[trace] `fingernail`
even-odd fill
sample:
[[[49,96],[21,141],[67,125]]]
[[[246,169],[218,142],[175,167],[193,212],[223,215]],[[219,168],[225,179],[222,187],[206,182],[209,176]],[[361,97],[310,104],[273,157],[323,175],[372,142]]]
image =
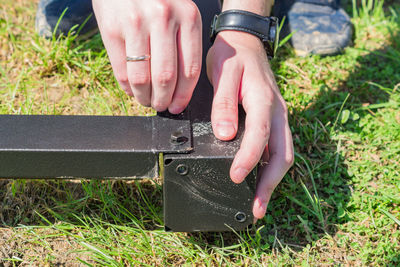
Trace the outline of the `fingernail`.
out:
[[[241,181],[248,175],[249,171],[243,168],[236,168],[234,171],[233,176],[232,178],[236,181]]]
[[[216,124],[218,135],[223,138],[229,138],[235,135],[235,128],[232,122],[225,121],[221,121]]]

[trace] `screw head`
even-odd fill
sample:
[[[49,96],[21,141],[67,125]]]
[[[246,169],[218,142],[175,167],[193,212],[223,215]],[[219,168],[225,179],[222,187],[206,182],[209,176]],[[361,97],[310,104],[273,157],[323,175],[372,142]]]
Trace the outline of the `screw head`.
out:
[[[244,223],[247,219],[247,217],[245,213],[243,212],[237,212],[235,216],[235,220],[240,223]]]
[[[171,134],[171,139],[170,139],[172,144],[179,145],[186,143],[188,140],[188,138],[184,136],[182,132],[180,131],[176,131]]]
[[[188,166],[184,164],[179,164],[176,168],[176,172],[181,175],[183,176],[188,174],[189,170]]]

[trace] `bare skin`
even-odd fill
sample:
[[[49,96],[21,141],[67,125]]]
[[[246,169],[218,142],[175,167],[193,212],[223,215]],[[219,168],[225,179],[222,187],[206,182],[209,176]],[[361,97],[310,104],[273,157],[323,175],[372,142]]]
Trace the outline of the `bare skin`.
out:
[[[93,0],[93,6],[100,30],[116,77],[122,88],[130,95],[134,95],[142,105],[151,106],[158,111],[168,110],[175,114],[182,112],[189,102],[201,71],[202,47],[202,24],[198,7],[190,0],[123,0],[119,1]],[[247,115],[243,141],[231,167],[230,175],[233,182],[240,184],[260,160],[264,162],[260,174],[253,209],[254,218],[259,219],[265,215],[268,203],[273,191],[293,163],[293,144],[287,117],[287,108],[274,79],[262,42],[256,37],[246,33],[234,31],[224,31],[219,33],[207,56],[207,73],[215,91],[211,119],[215,136],[222,140],[231,140],[236,136],[238,124],[238,104],[242,104]],[[240,9],[263,15],[269,15],[271,5],[270,0],[252,0],[250,5],[248,0],[224,0],[223,10]],[[136,62],[132,64],[126,62],[127,50],[130,55],[140,55],[151,54],[151,61]]]

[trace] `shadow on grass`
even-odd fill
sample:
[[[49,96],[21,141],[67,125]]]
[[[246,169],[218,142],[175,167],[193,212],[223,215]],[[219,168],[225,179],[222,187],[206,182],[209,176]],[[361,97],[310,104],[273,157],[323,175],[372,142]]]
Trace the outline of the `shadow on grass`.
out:
[[[0,180],[0,197],[1,201],[0,226],[14,227],[20,225],[45,225],[60,221],[79,225],[85,217],[91,218],[108,223],[126,225],[136,224],[144,229],[153,230],[160,227],[162,223],[162,190],[160,186],[149,180],[138,181],[76,180],[28,180],[23,179],[14,181],[6,180]]]
[[[250,244],[249,249],[267,250],[286,245],[296,251],[328,234],[332,236],[337,232],[337,226],[350,220],[345,210],[351,196],[352,187],[348,184],[352,174],[348,171],[344,157],[339,153],[342,140],[335,135],[337,129],[359,133],[362,126],[357,122],[372,109],[363,108],[367,102],[370,105],[388,103],[389,95],[375,86],[372,82],[391,89],[400,82],[399,60],[393,53],[400,53],[399,40],[400,36],[396,35],[383,49],[367,53],[357,58],[357,66],[344,81],[339,84],[336,91],[326,85],[322,85],[320,91],[305,109],[294,109],[290,115],[290,120],[297,154],[296,163],[274,193],[265,218],[257,223],[256,227],[249,230],[251,235],[256,234],[256,228],[265,225],[258,233],[260,240]],[[81,182],[74,181],[38,181],[20,180],[13,182],[6,180],[0,180],[0,199],[1,203],[0,218],[1,226],[12,227],[20,224],[27,225],[47,224],[59,220],[73,224],[81,225],[83,216],[114,224],[130,225],[148,230],[160,229],[162,225],[162,191],[160,185],[150,182],[101,181],[94,180]],[[239,238],[236,233],[195,233],[187,235],[189,239],[205,249],[215,246],[229,246],[237,243]],[[321,201],[316,210],[313,206],[307,195],[307,190],[311,195],[315,194],[315,189]],[[343,113],[345,109],[356,110],[354,114],[350,114],[348,122],[342,124]],[[84,48],[93,48],[98,40],[85,44]],[[243,232],[240,237],[249,240],[247,233]],[[278,68],[285,58],[276,63]]]

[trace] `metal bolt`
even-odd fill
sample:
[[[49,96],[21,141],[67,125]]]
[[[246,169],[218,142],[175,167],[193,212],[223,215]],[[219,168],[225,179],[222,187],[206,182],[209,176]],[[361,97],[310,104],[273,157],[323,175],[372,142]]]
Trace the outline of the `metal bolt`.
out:
[[[246,221],[247,217],[245,213],[243,212],[237,212],[235,216],[235,220],[241,223],[244,223]]]
[[[188,174],[189,170],[188,166],[184,164],[179,164],[176,168],[176,172],[181,175],[183,176]]]
[[[181,145],[187,142],[188,140],[188,138],[184,136],[182,132],[181,131],[177,131],[171,134],[171,143],[177,145]]]

